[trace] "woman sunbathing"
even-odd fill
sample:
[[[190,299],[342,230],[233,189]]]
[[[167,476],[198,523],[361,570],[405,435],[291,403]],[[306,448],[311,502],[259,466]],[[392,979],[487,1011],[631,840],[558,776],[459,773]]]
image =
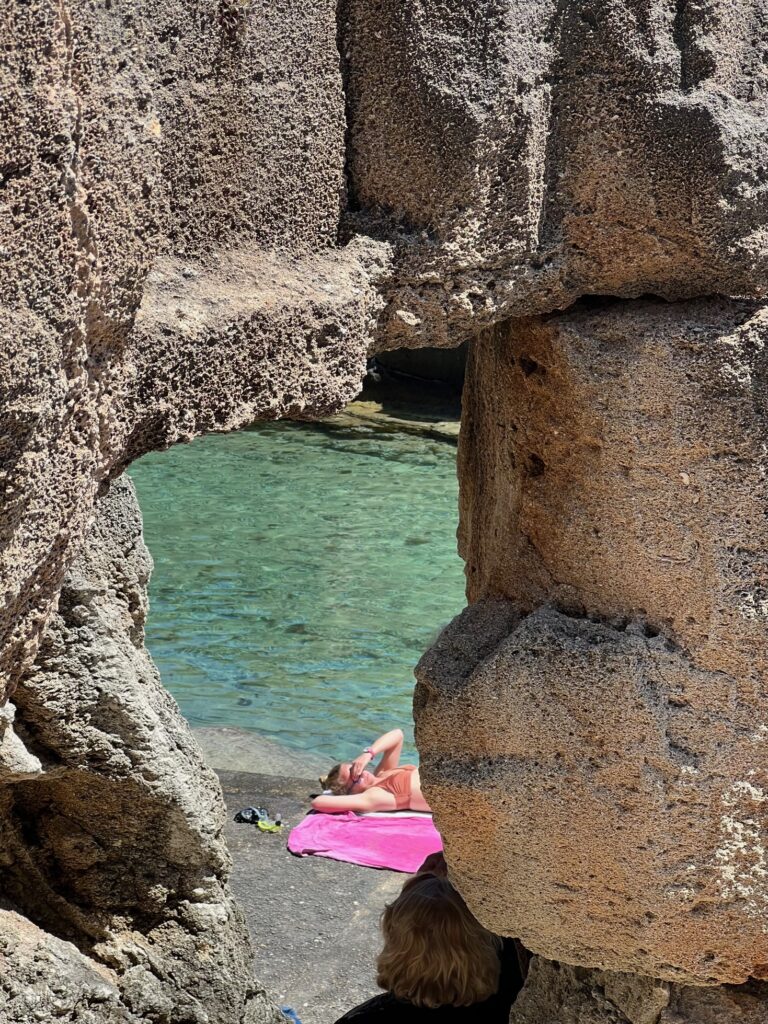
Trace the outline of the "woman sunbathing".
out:
[[[380,737],[355,760],[335,765],[326,778],[319,780],[324,789],[331,791],[313,799],[312,806],[315,810],[330,813],[341,813],[349,811],[384,811],[410,809],[429,813],[430,809],[421,792],[419,770],[415,765],[399,765],[403,742],[402,729],[393,729]],[[379,754],[382,758],[372,773],[366,769]]]

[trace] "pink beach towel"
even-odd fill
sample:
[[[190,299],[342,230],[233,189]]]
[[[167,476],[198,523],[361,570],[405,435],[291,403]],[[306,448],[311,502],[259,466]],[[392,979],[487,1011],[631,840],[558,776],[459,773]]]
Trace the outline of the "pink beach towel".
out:
[[[291,831],[288,841],[288,851],[300,856],[314,855],[361,865],[410,873],[415,872],[427,856],[442,849],[442,840],[430,817],[388,816],[361,816],[353,812],[341,814],[311,813]]]

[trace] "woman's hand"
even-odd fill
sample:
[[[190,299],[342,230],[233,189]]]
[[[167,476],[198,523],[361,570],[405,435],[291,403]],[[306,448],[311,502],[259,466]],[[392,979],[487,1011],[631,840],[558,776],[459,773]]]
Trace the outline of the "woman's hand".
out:
[[[373,759],[374,755],[368,751],[365,751],[350,764],[350,778],[355,782],[359,780],[363,772]]]

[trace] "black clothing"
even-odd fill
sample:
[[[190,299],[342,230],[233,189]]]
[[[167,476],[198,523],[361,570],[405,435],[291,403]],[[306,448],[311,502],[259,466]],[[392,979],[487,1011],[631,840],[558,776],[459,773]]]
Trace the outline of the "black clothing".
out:
[[[392,993],[384,993],[353,1009],[337,1020],[336,1024],[408,1024],[508,1024],[511,1007],[523,984],[514,939],[504,939],[500,956],[501,968],[499,988],[496,993],[484,1001],[463,1007],[445,1006],[434,1008],[419,1007],[407,1001],[396,998]]]

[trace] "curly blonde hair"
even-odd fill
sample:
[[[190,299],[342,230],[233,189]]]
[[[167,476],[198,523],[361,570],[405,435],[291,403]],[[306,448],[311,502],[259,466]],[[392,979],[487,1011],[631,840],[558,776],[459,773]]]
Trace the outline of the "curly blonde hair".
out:
[[[497,991],[499,985],[501,940],[481,926],[469,911],[460,895],[446,878],[425,873],[418,874],[406,882],[399,896],[385,908],[381,919],[384,947],[377,961],[377,982],[380,987],[417,1006],[432,1008],[445,1005],[466,1006],[485,1000]]]

